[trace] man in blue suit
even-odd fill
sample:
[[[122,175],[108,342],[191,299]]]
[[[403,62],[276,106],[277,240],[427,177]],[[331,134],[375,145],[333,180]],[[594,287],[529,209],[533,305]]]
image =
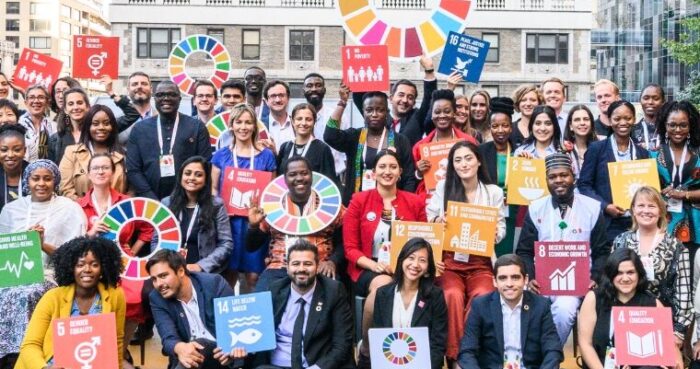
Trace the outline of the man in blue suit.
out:
[[[563,360],[563,355],[556,329],[553,322],[549,301],[524,289],[528,281],[524,262],[515,254],[507,254],[498,258],[495,264],[495,273],[494,284],[498,291],[474,299],[469,314],[464,336],[461,342],[457,365],[463,369],[503,369],[508,364],[517,364],[517,367],[548,369],[556,369]]]
[[[216,337],[213,300],[220,297],[233,296],[234,292],[223,278],[217,274],[187,272],[185,259],[178,253],[171,250],[161,249],[150,258],[146,265],[146,269],[150,276],[154,287],[149,296],[155,323],[162,341],[162,352],[170,358],[169,368],[199,368],[214,369],[223,368],[230,360],[229,356],[223,354],[216,347]]]

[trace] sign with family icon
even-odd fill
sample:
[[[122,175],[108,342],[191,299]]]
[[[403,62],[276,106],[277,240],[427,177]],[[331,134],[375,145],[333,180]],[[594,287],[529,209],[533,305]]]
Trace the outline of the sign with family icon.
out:
[[[389,91],[389,72],[388,53],[386,45],[371,45],[369,46],[343,46],[341,50],[342,58],[343,78],[343,82],[348,88],[354,92],[379,91]]]
[[[455,72],[460,73],[464,81],[474,83],[478,83],[482,72],[487,54],[490,46],[489,42],[455,32],[450,32],[442,56],[440,64],[438,68],[438,72],[445,75],[449,75]]]
[[[549,194],[546,179],[546,173],[544,159],[530,159],[519,157],[508,157],[508,168],[506,177],[507,197],[507,203],[510,205],[528,205],[533,201]]]
[[[23,49],[15,69],[13,76],[14,84],[25,90],[32,85],[40,84],[48,90],[52,84],[58,77],[61,71],[63,65],[62,61],[40,53],[28,48]]]
[[[276,342],[271,292],[264,292],[218,298],[214,299],[214,309],[217,344],[224,351],[230,352],[234,348],[243,348],[249,353],[271,350],[276,347]]]
[[[44,281],[42,258],[41,243],[39,233],[35,231],[24,232],[0,235],[0,288],[27,285]]]

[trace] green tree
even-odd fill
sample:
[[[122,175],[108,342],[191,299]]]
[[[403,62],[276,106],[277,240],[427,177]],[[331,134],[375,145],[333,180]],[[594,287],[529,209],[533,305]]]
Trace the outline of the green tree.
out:
[[[662,40],[662,45],[668,49],[671,56],[676,59],[682,64],[691,67],[700,65],[700,17],[695,15],[685,18],[679,22],[681,30],[685,30],[680,35],[677,41],[673,40]],[[700,105],[700,72],[696,69],[691,72],[686,88],[678,95],[678,98],[691,100],[695,105]],[[700,0],[693,0],[699,4]]]

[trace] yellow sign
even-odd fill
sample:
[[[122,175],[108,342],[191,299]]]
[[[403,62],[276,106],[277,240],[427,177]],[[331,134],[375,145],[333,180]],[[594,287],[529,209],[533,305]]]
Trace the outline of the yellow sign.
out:
[[[494,253],[494,249],[499,209],[494,207],[483,206],[457,202],[449,201],[447,207],[446,227],[443,245],[444,250],[480,256],[491,257]]]
[[[546,177],[545,163],[543,159],[528,159],[520,157],[509,157],[506,187],[507,189],[507,203],[510,205],[528,205],[533,201],[549,194],[547,186]]]
[[[410,239],[418,237],[423,238],[431,244],[435,263],[442,262],[442,247],[444,232],[444,223],[438,223],[408,222],[406,221],[392,221],[391,234],[391,248],[390,252],[391,258],[391,268],[395,271],[399,253],[403,247]]]
[[[615,162],[608,163],[608,167],[613,204],[625,209],[629,209],[631,204],[632,199],[638,188],[645,186],[650,186],[660,191],[660,183],[656,159],[642,159],[638,160]]]

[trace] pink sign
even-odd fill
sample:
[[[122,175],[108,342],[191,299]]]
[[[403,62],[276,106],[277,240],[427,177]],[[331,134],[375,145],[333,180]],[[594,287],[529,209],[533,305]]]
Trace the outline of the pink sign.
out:
[[[49,90],[51,85],[58,77],[61,71],[63,63],[62,61],[27,48],[23,49],[13,75],[14,83],[19,87],[26,90],[29,87],[36,84],[42,85]]]
[[[228,216],[238,215],[247,217],[251,199],[259,197],[263,190],[272,180],[272,172],[250,170],[231,167],[226,167],[222,185],[221,196],[225,203],[227,210]]]
[[[616,366],[629,365],[658,366],[675,367],[677,353],[675,345],[672,324],[672,313],[671,308],[663,307],[612,307],[612,323],[614,328],[615,354]]]
[[[55,367],[65,368],[79,368],[90,369],[94,368],[107,369],[119,369],[120,357],[118,350],[116,328],[116,319],[114,313],[78,316],[53,320],[54,352]]]
[[[366,45],[364,46],[343,46],[341,52],[342,56],[343,82],[351,91],[355,92],[378,91],[389,91],[389,73],[388,50],[386,45]]]
[[[590,281],[590,248],[588,242],[574,242],[558,241],[556,242],[535,242],[535,253],[536,279],[539,284],[541,294],[549,296],[582,296],[586,294]]]

